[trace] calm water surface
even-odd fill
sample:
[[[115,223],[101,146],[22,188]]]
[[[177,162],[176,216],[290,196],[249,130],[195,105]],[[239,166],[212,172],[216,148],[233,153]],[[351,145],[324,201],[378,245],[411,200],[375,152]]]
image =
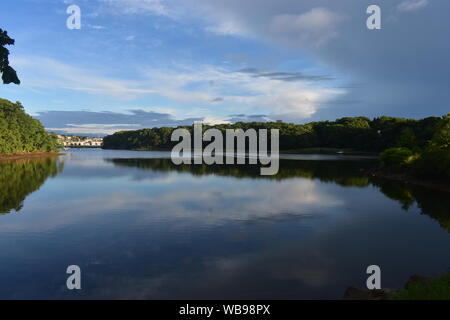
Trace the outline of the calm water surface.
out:
[[[273,177],[261,177],[257,166],[176,166],[171,163],[168,152],[148,152],[81,150],[72,149],[69,155],[56,159],[0,163],[0,299],[49,298],[188,299],[242,298],[265,299],[330,299],[341,298],[347,286],[365,286],[367,265],[376,264],[382,268],[382,287],[401,287],[411,274],[434,276],[450,270],[450,198],[448,194],[369,179],[360,170],[376,165],[373,161],[342,156],[287,156],[281,162],[279,174]],[[82,291],[66,290],[66,267],[74,263],[82,268]]]

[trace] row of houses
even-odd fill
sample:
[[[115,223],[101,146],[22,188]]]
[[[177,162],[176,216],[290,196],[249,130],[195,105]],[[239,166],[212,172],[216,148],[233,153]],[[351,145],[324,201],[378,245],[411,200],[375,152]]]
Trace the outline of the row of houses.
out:
[[[98,138],[79,136],[58,135],[58,138],[61,144],[65,147],[101,147],[103,144],[103,140],[102,138]]]

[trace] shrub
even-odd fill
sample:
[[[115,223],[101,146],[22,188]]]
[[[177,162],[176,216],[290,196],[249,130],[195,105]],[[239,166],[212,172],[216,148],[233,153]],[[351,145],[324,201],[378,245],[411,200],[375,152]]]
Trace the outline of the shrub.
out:
[[[438,278],[425,282],[417,282],[407,285],[405,289],[394,295],[389,299],[394,300],[450,300],[450,274],[446,274]]]
[[[383,165],[396,166],[405,166],[411,164],[417,157],[410,149],[400,147],[402,148],[393,148],[387,149],[380,154],[380,158],[383,164]]]
[[[414,168],[420,173],[433,175],[440,176],[450,177],[450,147],[444,148],[438,148],[430,146],[424,151],[414,164]]]

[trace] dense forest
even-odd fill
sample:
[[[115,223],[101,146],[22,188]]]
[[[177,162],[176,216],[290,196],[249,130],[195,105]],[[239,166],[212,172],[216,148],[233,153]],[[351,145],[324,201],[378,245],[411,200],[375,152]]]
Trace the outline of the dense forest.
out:
[[[40,121],[31,117],[25,112],[23,107],[19,102],[13,103],[4,99],[0,99],[0,154],[4,154],[28,152],[46,152],[57,151],[57,140],[56,136],[48,133],[40,122]]]
[[[215,128],[224,131],[228,129],[280,129],[280,151],[299,152],[308,148],[323,148],[381,153],[381,162],[386,166],[392,166],[410,170],[421,174],[450,177],[450,114],[442,117],[429,117],[421,120],[387,117],[380,117],[371,120],[365,117],[348,117],[339,119],[335,121],[324,121],[301,124],[285,123],[280,121],[274,122],[242,122],[212,126],[204,126],[203,129]],[[121,131],[104,138],[104,149],[131,149],[138,150],[171,149],[177,142],[171,142],[171,133],[175,128],[164,127],[132,131]],[[192,133],[193,126],[179,127],[187,129]]]
[[[399,168],[403,171],[414,175],[429,176],[434,176],[441,179],[444,178],[448,184],[450,176],[450,112],[446,117],[442,117],[431,132],[431,138],[423,145],[418,145],[413,131],[401,137],[403,142],[393,147],[386,149],[380,154],[380,158],[383,165],[387,167]]]
[[[393,147],[406,147],[412,149],[423,149],[432,138],[443,119],[439,117],[431,117],[420,120],[386,117],[377,118],[372,120],[364,117],[347,117],[333,121],[312,122],[305,124],[297,124],[281,122],[240,122],[233,124],[228,124],[212,126],[203,126],[204,130],[211,128],[215,128],[223,131],[227,129],[276,129],[280,129],[280,149],[284,151],[308,148],[334,148],[373,152],[377,152]],[[164,127],[160,128],[145,129],[134,131],[121,131],[104,138],[104,149],[133,149],[137,150],[168,149],[172,148],[177,142],[171,142],[171,133],[175,128]],[[193,126],[189,126],[185,128],[193,132]]]

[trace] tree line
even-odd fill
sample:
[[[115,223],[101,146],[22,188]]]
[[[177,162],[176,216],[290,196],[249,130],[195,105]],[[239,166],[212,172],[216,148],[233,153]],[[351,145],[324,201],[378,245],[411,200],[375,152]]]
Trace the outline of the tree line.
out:
[[[347,117],[331,121],[321,121],[302,124],[286,123],[281,121],[271,122],[240,122],[232,124],[224,124],[212,126],[203,126],[204,130],[215,128],[223,132],[227,129],[269,129],[280,129],[280,151],[289,152],[301,152],[313,148],[321,148],[381,153],[381,160],[384,165],[407,169],[415,173],[430,175],[450,177],[450,114],[442,117],[430,117],[418,120],[394,117],[380,117],[372,119],[365,117]],[[166,127],[117,132],[104,138],[103,148],[110,149],[155,150],[170,149],[179,142],[171,142],[171,134],[174,129],[183,128],[193,133],[193,125],[174,128]]]
[[[58,151],[57,144],[57,137],[53,134],[49,134],[39,120],[33,118],[25,112],[24,108],[20,102],[13,103],[4,99],[0,99],[0,154],[5,154],[27,152],[53,152]]]
[[[332,121],[322,121],[303,124],[286,123],[281,121],[273,122],[240,122],[232,124],[224,124],[212,126],[204,126],[204,130],[214,128],[224,131],[228,129],[280,129],[280,151],[286,151],[310,148],[333,148],[372,152],[380,152],[388,148],[397,147],[404,147],[412,149],[423,149],[432,138],[443,119],[439,117],[431,117],[419,120],[389,117],[383,117],[371,119],[364,117],[346,117]],[[170,149],[178,142],[171,142],[171,133],[176,128],[163,127],[131,131],[121,131],[104,138],[104,149],[132,149],[137,150]],[[192,134],[194,126],[180,126],[180,128],[188,129]]]
[[[398,146],[389,148],[383,151],[380,156],[383,165],[390,167],[399,168],[416,175],[422,175],[433,176],[447,181],[450,177],[450,112],[447,116],[440,118],[432,132],[431,138],[423,145],[417,146],[413,132],[409,132],[402,136],[402,143]]]

